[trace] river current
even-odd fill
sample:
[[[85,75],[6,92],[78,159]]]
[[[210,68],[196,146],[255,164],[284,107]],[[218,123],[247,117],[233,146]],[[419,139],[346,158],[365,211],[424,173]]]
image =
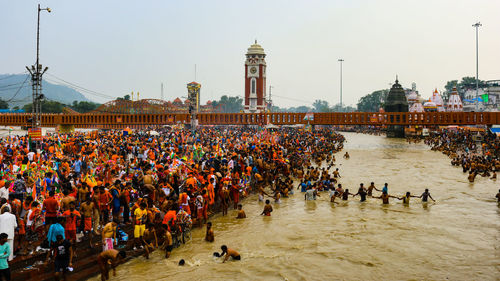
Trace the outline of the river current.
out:
[[[475,183],[469,183],[461,168],[450,166],[450,159],[439,152],[431,151],[425,144],[407,144],[404,140],[352,133],[343,133],[347,140],[344,150],[336,155],[338,168],[342,177],[339,182],[355,194],[361,182],[368,186],[372,180],[379,189],[386,181],[389,185],[389,194],[399,196],[409,191],[414,195],[419,195],[428,187],[437,203],[422,204],[418,198],[412,198],[408,207],[392,197],[389,205],[383,206],[380,199],[369,198],[361,204],[358,196],[335,204],[329,202],[328,193],[323,192],[316,201],[304,201],[304,194],[297,191],[288,198],[282,198],[281,204],[273,204],[274,211],[271,217],[260,216],[264,205],[253,195],[243,200],[243,206],[248,218],[236,221],[236,211],[230,209],[228,216],[215,215],[211,220],[215,234],[215,243],[204,242],[204,229],[194,229],[192,241],[174,250],[169,259],[164,259],[164,252],[155,251],[149,260],[140,257],[118,267],[116,276],[110,280],[341,280],[500,280],[500,207],[494,198],[499,188],[499,182],[477,176]],[[222,243],[240,252],[243,260],[224,263],[212,256],[212,252],[219,251]],[[176,265],[180,259],[186,259],[186,265],[182,267]],[[348,161],[341,157],[346,150],[351,157]]]

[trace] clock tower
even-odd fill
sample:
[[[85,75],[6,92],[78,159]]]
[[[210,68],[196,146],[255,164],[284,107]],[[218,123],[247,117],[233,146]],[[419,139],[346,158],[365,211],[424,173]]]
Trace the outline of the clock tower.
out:
[[[245,67],[245,90],[244,111],[248,113],[253,113],[264,112],[266,108],[266,65],[264,49],[255,41],[248,49],[246,56]]]

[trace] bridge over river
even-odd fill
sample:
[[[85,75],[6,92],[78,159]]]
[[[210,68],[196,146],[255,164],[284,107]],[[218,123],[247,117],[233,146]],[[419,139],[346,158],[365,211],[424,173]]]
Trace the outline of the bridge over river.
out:
[[[500,112],[433,112],[417,113],[401,112],[379,113],[357,112],[347,113],[330,112],[326,113],[197,113],[198,125],[261,125],[265,124],[286,125],[304,124],[317,125],[390,125],[413,126],[460,125],[489,125],[500,124]],[[104,129],[139,128],[155,125],[190,124],[190,114],[124,114],[92,113],[90,114],[41,114],[41,126],[45,127],[70,126],[77,128],[100,128]],[[10,114],[0,114],[0,125],[7,126],[28,126],[32,115],[28,113],[12,113]]]

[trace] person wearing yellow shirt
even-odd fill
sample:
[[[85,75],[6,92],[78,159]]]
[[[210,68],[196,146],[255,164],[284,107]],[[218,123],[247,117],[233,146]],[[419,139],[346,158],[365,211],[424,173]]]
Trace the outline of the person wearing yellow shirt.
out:
[[[147,220],[147,214],[146,206],[147,206],[145,202],[140,203],[140,208],[135,209],[134,214],[134,235],[135,245],[139,245],[142,249],[142,239],[141,239],[144,234],[146,224]]]

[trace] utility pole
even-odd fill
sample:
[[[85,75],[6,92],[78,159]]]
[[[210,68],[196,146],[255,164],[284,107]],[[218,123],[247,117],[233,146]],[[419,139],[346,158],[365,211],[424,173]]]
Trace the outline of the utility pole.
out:
[[[342,93],[342,89],[343,91],[342,86],[342,64],[344,60],[342,59],[338,59],[338,60],[340,63],[340,105],[341,113],[343,108]]]
[[[271,112],[272,112],[272,106],[273,106],[272,102],[272,98],[271,91],[273,87],[271,84],[269,87],[269,92],[268,107],[269,105],[268,111]]]
[[[164,90],[163,85],[163,83],[161,83],[161,98],[162,102],[164,99],[164,95],[163,90]]]
[[[37,31],[36,54],[36,64],[31,66],[31,70],[27,65],[26,67],[31,76],[32,84],[32,109],[31,128],[37,128],[41,126],[41,102],[44,97],[42,93],[42,77],[44,73],[48,70],[47,66],[42,72],[42,66],[39,62],[39,33],[40,17],[40,13],[43,9],[50,13],[52,9],[48,8],[40,8],[40,4],[38,4],[38,8]]]
[[[471,25],[476,28],[476,108],[476,112],[480,111],[479,110],[479,106],[478,91],[478,28],[483,25],[479,22],[475,23],[477,24]]]

